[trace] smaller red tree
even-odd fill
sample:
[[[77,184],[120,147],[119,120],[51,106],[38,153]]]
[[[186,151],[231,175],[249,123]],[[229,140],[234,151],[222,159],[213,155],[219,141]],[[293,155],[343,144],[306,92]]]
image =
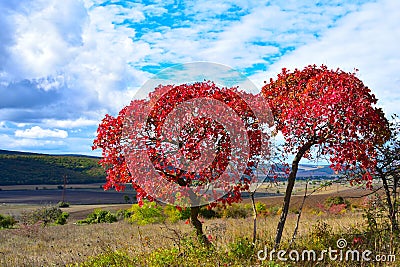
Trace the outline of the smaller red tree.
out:
[[[260,97],[240,91],[236,88],[220,88],[211,82],[189,84],[160,86],[150,93],[148,100],[133,100],[130,105],[122,109],[116,118],[107,114],[98,127],[97,136],[92,149],[102,148],[102,158],[100,163],[106,169],[107,181],[104,188],[122,190],[125,183],[131,183],[136,191],[139,205],[145,197],[151,201],[156,200],[182,207],[191,207],[191,222],[205,243],[209,242],[202,230],[202,225],[198,218],[200,206],[207,205],[212,209],[218,201],[224,205],[241,201],[241,191],[248,189],[253,176],[253,172],[260,160],[268,156],[267,133],[265,127],[270,123],[267,103]]]
[[[389,137],[388,123],[381,109],[373,107],[378,101],[372,93],[354,73],[348,73],[341,70],[329,70],[324,64],[320,67],[310,65],[301,70],[296,69],[292,72],[284,68],[275,81],[272,79],[262,87],[262,93],[268,102],[272,111],[277,131],[281,132],[284,137],[283,151],[285,155],[293,154],[294,158],[291,165],[281,216],[278,224],[275,244],[276,248],[280,243],[290,204],[290,200],[296,177],[299,163],[302,158],[313,159],[325,157],[331,162],[331,168],[337,172],[359,167],[366,171],[362,179],[366,181],[367,187],[371,187],[372,178],[370,174],[376,165],[376,152],[374,148],[374,144],[381,144]]]

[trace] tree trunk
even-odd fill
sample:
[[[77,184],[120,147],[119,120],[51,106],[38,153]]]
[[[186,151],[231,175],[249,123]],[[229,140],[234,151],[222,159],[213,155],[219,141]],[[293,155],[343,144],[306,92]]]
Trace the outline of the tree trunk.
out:
[[[200,208],[199,206],[195,206],[194,208],[193,206],[189,209],[191,209],[191,222],[194,227],[196,231],[196,234],[202,243],[203,243],[207,246],[211,245],[211,243],[208,239],[204,234],[201,221],[198,218],[198,216]]]
[[[396,199],[395,197],[392,203],[392,198],[390,190],[387,179],[387,176],[383,173],[381,169],[378,169],[377,171],[381,177],[383,184],[384,189],[386,197],[387,205],[389,213],[389,217],[391,224],[391,228],[392,232],[394,232],[398,230],[398,226],[396,218],[396,206],[395,208],[396,203]],[[396,186],[394,184],[393,186],[394,188],[392,189],[396,190]]]
[[[295,183],[297,173],[298,169],[298,165],[305,152],[309,150],[314,143],[313,141],[309,141],[300,148],[293,161],[291,171],[288,178],[288,182],[284,198],[284,201],[281,214],[279,223],[278,223],[275,241],[274,249],[277,249],[280,243],[282,236],[287,216],[289,209],[291,196]]]

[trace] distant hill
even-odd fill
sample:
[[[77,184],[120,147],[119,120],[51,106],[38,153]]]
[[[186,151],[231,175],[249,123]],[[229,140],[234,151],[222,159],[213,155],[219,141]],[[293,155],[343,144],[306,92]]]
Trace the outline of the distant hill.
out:
[[[329,165],[313,164],[299,164],[297,173],[296,178],[298,180],[318,180],[325,179],[323,180],[329,179],[327,180],[333,179],[339,176],[331,169]],[[281,164],[277,164],[277,171],[271,174],[267,180],[275,180],[272,178],[273,174],[278,174],[278,181],[284,181],[287,179],[287,175],[284,172],[285,167]],[[260,172],[261,173],[265,173],[265,170],[268,170],[269,166],[264,166]],[[261,174],[260,179],[264,179],[266,177]]]
[[[97,157],[78,155],[52,155],[12,151],[0,150],[0,185],[16,185],[39,184],[63,184],[63,176],[66,175],[68,183],[73,184],[77,184],[101,182],[105,182],[106,175],[102,167],[98,164],[99,158]]]
[[[52,155],[33,153],[13,151],[0,150],[0,186],[5,185],[54,184],[63,185],[63,176],[67,175],[68,184],[78,184],[104,182],[106,175],[103,169],[98,163],[99,157],[76,155]],[[334,172],[330,169],[328,165],[312,165],[300,164],[297,176],[299,180],[304,179],[327,179],[334,177]]]
[[[330,165],[313,165],[299,164],[298,170],[297,177],[302,177],[306,178],[315,177],[329,177],[336,176],[336,175],[333,170],[328,166]]]

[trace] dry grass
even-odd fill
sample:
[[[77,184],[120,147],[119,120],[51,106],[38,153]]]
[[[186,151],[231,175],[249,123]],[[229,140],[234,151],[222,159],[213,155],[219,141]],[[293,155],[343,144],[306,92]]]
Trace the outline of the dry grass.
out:
[[[109,251],[113,251],[117,249],[123,249],[135,253],[139,253],[146,249],[143,244],[156,248],[160,246],[166,246],[170,245],[170,239],[159,238],[160,230],[154,231],[160,226],[149,225],[140,227],[140,232],[143,232],[143,237],[140,239],[138,228],[129,224],[122,222],[111,224],[78,225],[70,224],[59,226],[44,227],[37,225],[17,229],[5,230],[0,231],[0,266],[64,266],[71,263],[82,262],[90,256],[94,256]]]
[[[73,205],[69,208],[63,209],[71,214],[67,225],[43,227],[39,225],[23,226],[17,229],[0,230],[0,266],[62,266],[86,261],[92,256],[114,251],[123,251],[133,257],[146,257],[159,248],[168,248],[179,246],[180,240],[192,235],[193,231],[191,225],[187,225],[183,221],[173,224],[159,224],[140,226],[132,225],[122,221],[111,224],[77,225],[73,223],[78,219],[82,219],[95,208],[101,208],[114,211],[123,208],[130,208],[129,204],[124,205]],[[348,233],[356,229],[361,229],[365,227],[365,222],[360,209],[339,215],[315,214],[314,209],[317,203],[323,203],[327,197],[336,195],[347,196],[362,195],[366,192],[353,189],[332,187],[307,199],[299,228],[297,243],[300,247],[309,241],[314,226],[320,221],[327,223],[332,229],[334,234],[343,233]],[[251,241],[253,226],[252,218],[240,219],[223,219],[204,220],[204,228],[207,235],[211,235],[213,244],[220,251],[227,251],[227,246],[239,238],[247,238]],[[258,218],[258,242],[257,247],[261,247],[265,244],[272,244],[274,239],[279,216],[268,216]],[[287,244],[291,237],[296,223],[297,215],[291,212],[288,216],[282,243]],[[24,210],[38,208],[34,205],[21,205],[15,206],[5,205],[0,207],[0,214],[17,214]],[[269,207],[281,206],[282,197],[258,198],[257,201],[263,202]],[[296,210],[302,201],[302,193],[292,197],[291,206],[292,211]],[[361,199],[351,199],[352,205],[360,205]],[[250,200],[244,200],[245,204]]]
[[[164,248],[173,246],[180,239],[188,235],[192,232],[191,226],[181,222],[175,224],[165,225],[161,224],[140,226],[131,225],[124,222],[119,222],[112,224],[105,224],[83,225],[68,224],[63,226],[56,226],[44,227],[37,225],[15,229],[0,231],[0,266],[64,266],[68,264],[85,261],[88,257],[111,251],[120,250],[126,251],[131,255],[139,255],[153,251],[158,248]],[[228,244],[235,241],[238,237],[251,237],[252,229],[252,219],[220,219],[206,220],[204,224],[207,234],[212,234],[213,242],[217,248],[223,248]],[[360,222],[363,218],[358,214],[350,213],[344,216],[326,217],[309,214],[305,215],[300,226],[299,237],[307,235],[317,220],[325,221],[338,231],[354,226],[355,222]],[[278,219],[277,215],[258,219],[258,227],[259,243],[271,242],[275,232]],[[285,238],[287,239],[291,236],[296,219],[295,215],[289,215],[287,223]]]

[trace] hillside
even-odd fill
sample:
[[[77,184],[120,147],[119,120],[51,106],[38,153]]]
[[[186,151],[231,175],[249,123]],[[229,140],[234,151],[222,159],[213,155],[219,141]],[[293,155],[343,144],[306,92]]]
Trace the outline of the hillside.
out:
[[[310,178],[315,177],[322,177],[331,178],[336,175],[335,174],[333,170],[328,166],[330,165],[315,165],[299,164],[297,176],[298,177]]]
[[[0,185],[15,185],[38,184],[63,184],[63,176],[67,174],[67,179],[68,183],[81,184],[86,183],[105,182],[105,173],[101,166],[98,165],[99,158],[95,157],[76,155],[51,155],[31,153],[0,150]]]
[[[0,150],[0,185],[17,185],[40,184],[63,184],[63,176],[67,174],[68,184],[77,184],[105,182],[105,173],[101,166],[97,164],[100,158],[96,157],[77,155],[52,155],[32,153],[12,151]],[[299,180],[303,179],[324,178],[331,178],[335,175],[328,165],[312,165],[300,164],[297,176]]]

